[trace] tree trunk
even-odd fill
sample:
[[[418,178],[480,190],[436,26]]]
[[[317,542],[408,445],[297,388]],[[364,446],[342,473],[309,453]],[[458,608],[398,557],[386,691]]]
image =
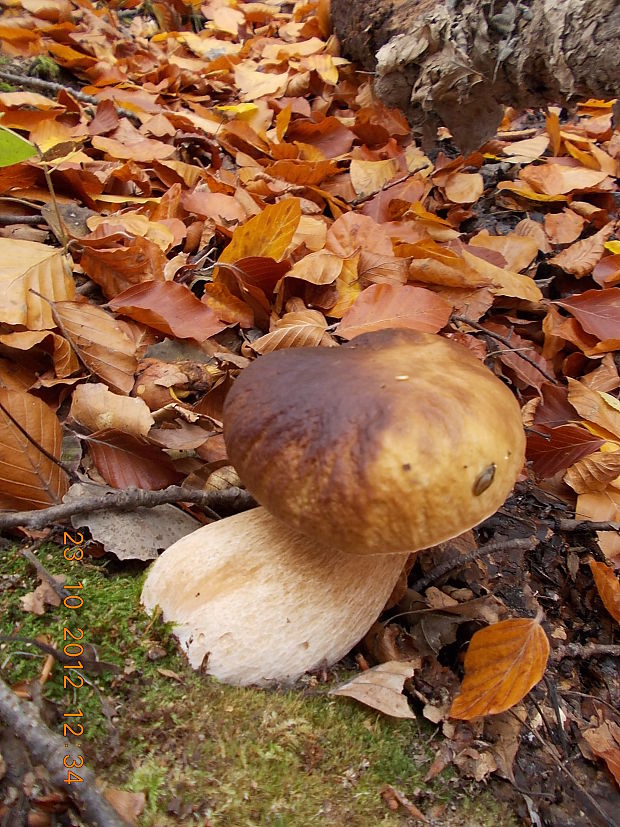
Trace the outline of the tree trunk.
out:
[[[404,110],[414,130],[424,133],[427,140],[434,138],[438,124],[449,128],[456,142],[466,151],[480,147],[494,133],[501,119],[503,103],[521,107],[568,103],[578,97],[614,97],[620,89],[620,2],[614,0],[454,0],[331,0],[332,23],[343,47],[343,53],[375,73],[375,90],[386,102]]]

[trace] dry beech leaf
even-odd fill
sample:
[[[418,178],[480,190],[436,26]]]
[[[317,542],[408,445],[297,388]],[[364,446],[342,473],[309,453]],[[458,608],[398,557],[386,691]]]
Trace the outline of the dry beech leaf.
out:
[[[595,728],[587,730],[582,735],[590,748],[596,756],[603,759],[619,787],[620,785],[620,726],[616,723],[612,721],[605,721],[603,724]]]
[[[122,818],[130,825],[134,827],[138,824],[138,819],[144,810],[146,801],[146,797],[144,793],[137,793],[118,789],[111,787],[106,787],[104,791],[105,798]]]
[[[46,606],[57,607],[60,605],[61,599],[57,592],[47,580],[42,580],[33,592],[23,595],[20,599],[23,610],[40,616],[45,614]],[[65,575],[55,575],[54,579],[60,586],[64,585],[66,579]]]
[[[454,700],[450,712],[451,717],[466,720],[502,712],[516,705],[544,675],[549,653],[549,643],[546,635],[537,619],[520,618],[503,621],[476,632],[472,638],[465,656],[465,675],[459,694]]]
[[[112,315],[101,308],[94,305],[66,301],[54,303],[54,319],[86,367],[101,379],[113,390],[128,394],[134,386],[134,373],[137,367],[136,353],[136,345],[126,334]]]
[[[445,182],[444,189],[447,198],[454,203],[465,204],[473,204],[481,197],[484,191],[484,181],[480,173],[467,173],[455,172],[450,175]]]
[[[592,492],[578,495],[575,512],[577,518],[606,522],[620,522],[620,487],[609,486],[603,492]],[[598,543],[604,555],[616,568],[620,567],[620,534],[616,531],[602,531],[597,533]]]
[[[42,452],[41,447],[49,455],[60,459],[62,447],[62,433],[60,424],[54,412],[40,399],[22,391],[0,388],[0,508],[12,510],[22,510],[39,509],[60,503],[68,488],[68,479],[65,472]]]
[[[521,170],[518,176],[536,191],[545,195],[552,196],[564,195],[576,190],[595,188],[604,182],[608,178],[607,173],[595,170],[586,169],[582,167],[570,167],[551,162],[538,165],[531,165]]]
[[[549,478],[573,465],[582,459],[598,450],[604,444],[604,440],[592,434],[586,429],[579,425],[568,424],[552,428],[543,425],[536,424],[535,429],[528,434],[526,454],[532,465],[534,472],[539,479]]]
[[[595,266],[603,255],[605,243],[614,232],[614,223],[610,222],[597,233],[585,239],[576,242],[569,247],[550,259],[548,263],[556,265],[566,272],[580,278],[591,273]]]
[[[146,281],[124,291],[109,302],[109,306],[114,310],[164,333],[179,338],[192,338],[202,342],[225,329],[226,325],[219,320],[211,309],[200,301],[185,285],[168,281]]]
[[[544,226],[548,239],[554,244],[571,244],[578,239],[585,224],[585,219],[581,216],[569,208],[565,208],[561,213],[547,213],[544,220]]]
[[[396,159],[390,159],[375,161],[352,159],[350,166],[350,178],[357,197],[366,198],[382,189],[398,172],[399,164]]]
[[[259,214],[234,230],[230,244],[224,250],[219,258],[220,262],[234,263],[241,259],[256,256],[272,258],[277,261],[281,259],[289,245],[299,224],[301,216],[301,207],[299,198],[288,198],[274,205],[269,205]]]
[[[73,392],[70,414],[71,417],[92,432],[112,428],[120,431],[138,436],[146,436],[153,425],[154,420],[146,403],[141,399],[115,394],[109,391],[105,384],[79,384]]]
[[[68,341],[63,337],[48,331],[19,331],[17,332],[0,335],[0,344],[19,351],[28,351],[33,348],[38,347],[45,351],[51,351],[56,378],[67,377],[80,370],[80,365],[75,354]]]
[[[363,672],[352,680],[330,691],[329,694],[350,697],[368,706],[392,717],[414,719],[415,716],[402,692],[405,680],[412,677],[416,668],[416,664],[404,661],[389,661]]]
[[[84,437],[96,468],[107,483],[116,489],[137,488],[149,490],[158,490],[180,482],[182,475],[177,472],[167,454],[161,449],[151,444],[145,439],[110,429],[106,429]]]
[[[569,298],[556,302],[577,319],[584,330],[602,341],[609,340],[613,345],[610,349],[616,350],[620,348],[620,287],[610,287],[600,290],[589,290]]]
[[[569,388],[568,399],[583,419],[597,426],[613,438],[620,439],[620,406],[617,400],[608,394],[592,390],[580,382],[569,378],[568,383]],[[601,432],[600,436],[605,435]]]
[[[45,244],[0,237],[0,322],[12,325],[20,325],[32,330],[47,330],[55,327],[50,302],[68,300],[73,298],[75,290],[71,272],[61,251]]]
[[[590,560],[589,565],[598,591],[604,606],[612,617],[620,624],[620,582],[610,567],[604,563]]]
[[[106,298],[112,298],[133,285],[152,280],[163,281],[166,256],[159,246],[149,239],[138,236],[132,238],[120,234],[121,238],[117,240],[113,237],[96,239],[82,239],[83,251],[80,261],[83,271],[100,287]]]
[[[303,347],[336,346],[336,343],[327,332],[327,323],[323,314],[317,311],[304,309],[306,310],[287,313],[277,322],[272,331],[256,340],[250,346],[255,352],[263,354],[274,350],[297,347]]]
[[[578,494],[593,492],[604,491],[616,478],[620,477],[620,450],[615,451],[598,451],[578,461],[568,469],[563,480]]]
[[[373,284],[364,290],[355,301],[353,305],[344,315],[338,327],[338,335],[346,339],[350,339],[362,333],[387,328],[408,328],[432,333],[436,333],[446,325],[452,312],[451,305],[435,293],[425,288],[407,285]]]
[[[493,236],[484,230],[479,232],[469,241],[469,245],[496,251],[502,255],[508,269],[518,272],[527,268],[537,256],[539,248],[536,240],[530,236],[521,234],[515,232],[500,236]]]

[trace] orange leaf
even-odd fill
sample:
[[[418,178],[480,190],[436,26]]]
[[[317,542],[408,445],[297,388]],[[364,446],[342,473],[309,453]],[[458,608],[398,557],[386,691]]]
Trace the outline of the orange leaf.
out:
[[[338,335],[346,339],[350,339],[362,333],[387,328],[407,328],[427,332],[436,333],[448,323],[452,310],[451,305],[435,293],[425,288],[407,285],[373,284],[364,290],[345,314],[338,328]]]
[[[620,287],[610,287],[602,290],[594,289],[588,290],[572,297],[556,302],[574,316],[586,332],[591,334],[602,341],[613,341],[620,340]]]
[[[132,237],[119,233],[112,236],[97,238],[87,238],[82,240],[83,250],[80,263],[85,273],[100,287],[107,298],[111,298],[134,285],[147,281],[156,280],[163,281],[166,256],[159,246],[151,241],[140,236]]]
[[[13,510],[38,509],[60,503],[69,486],[67,474],[46,455],[60,459],[62,444],[62,433],[59,421],[51,409],[40,399],[22,391],[0,388],[0,507]]]
[[[620,489],[611,485],[603,491],[579,495],[576,503],[575,514],[578,519],[587,519],[595,521],[605,521],[616,522],[620,521]],[[620,567],[620,536],[619,532],[597,532],[598,543],[607,560],[611,561],[616,567]]]
[[[235,229],[230,243],[221,254],[219,261],[233,263],[241,259],[252,256],[269,257],[277,261],[281,259],[288,247],[295,233],[301,218],[301,207],[299,198],[288,198],[273,205],[268,206],[259,214]]]
[[[549,643],[546,635],[537,619],[518,618],[499,622],[474,633],[465,657],[465,675],[459,695],[454,699],[450,712],[451,717],[467,720],[504,711],[518,703],[543,676],[549,655]]]
[[[585,219],[574,211],[566,208],[563,212],[557,213],[549,213],[545,216],[544,223],[545,231],[550,241],[554,244],[571,244],[578,239],[585,224]]]
[[[616,451],[602,451],[593,453],[577,462],[568,469],[564,477],[564,481],[580,494],[584,493],[604,491],[610,483],[620,476],[620,450]]]
[[[473,203],[479,199],[484,190],[484,184],[482,176],[478,173],[468,173],[454,172],[447,178],[444,189],[446,197],[451,201],[457,203]]]
[[[604,563],[590,560],[589,565],[598,591],[604,606],[612,617],[620,624],[620,582],[609,566]]]
[[[147,281],[130,288],[113,299],[108,305],[113,309],[166,334],[179,338],[192,338],[202,342],[220,332],[226,327],[217,317],[213,311],[199,300],[186,286],[173,282]]]
[[[603,255],[605,243],[614,232],[614,223],[610,222],[597,233],[585,239],[576,242],[569,247],[550,259],[549,263],[554,264],[566,272],[580,278],[590,273]]]

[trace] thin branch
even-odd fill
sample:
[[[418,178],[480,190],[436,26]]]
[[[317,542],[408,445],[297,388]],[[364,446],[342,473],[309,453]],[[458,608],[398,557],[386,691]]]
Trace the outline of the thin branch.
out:
[[[585,531],[611,531],[620,532],[620,522],[604,521],[594,521],[562,518],[554,521],[555,528],[560,531],[572,532]]]
[[[555,661],[559,661],[566,657],[585,659],[605,656],[620,657],[620,645],[608,644],[586,644],[570,643],[558,647],[551,652],[551,659]]]
[[[127,823],[97,790],[96,777],[92,770],[80,765],[82,758],[78,749],[71,745],[66,748],[64,738],[50,730],[40,719],[32,705],[21,701],[4,681],[0,679],[0,717],[11,729],[37,762],[43,764],[49,773],[52,783],[73,799],[79,808],[84,819],[93,827],[127,827]],[[73,763],[74,767],[73,772],[84,780],[65,784],[68,772],[64,765],[65,755],[69,764]]]
[[[216,520],[221,517],[212,509],[239,512],[254,507],[255,503],[247,491],[235,487],[231,487],[222,491],[209,492],[177,486],[171,486],[159,491],[150,491],[139,489],[130,489],[98,495],[86,496],[74,501],[40,510],[0,514],[0,530],[22,526],[33,528],[42,528],[53,522],[63,521],[77,514],[88,513],[102,510],[131,511],[139,507],[149,508],[168,503],[186,502],[195,504],[209,510]]]
[[[487,544],[464,556],[457,556],[434,567],[428,574],[414,582],[410,587],[413,591],[420,592],[452,570],[458,569],[471,562],[489,554],[501,551],[516,549],[527,551],[534,549],[540,543],[536,537],[492,542]]]
[[[43,565],[33,552],[32,547],[19,548],[19,554],[33,565],[41,579],[46,581],[57,594],[61,601],[72,593],[65,589]]]
[[[553,377],[543,368],[532,359],[512,346],[509,340],[502,336],[485,328],[485,327],[477,322],[462,316],[457,315],[453,315],[452,320],[466,324],[500,342],[512,352],[532,366],[550,382],[557,385],[557,380]],[[533,346],[530,350],[536,350]]]
[[[40,215],[29,215],[5,214],[0,216],[0,226],[6,226],[18,224],[31,225],[35,226],[36,225],[46,224],[45,219]]]

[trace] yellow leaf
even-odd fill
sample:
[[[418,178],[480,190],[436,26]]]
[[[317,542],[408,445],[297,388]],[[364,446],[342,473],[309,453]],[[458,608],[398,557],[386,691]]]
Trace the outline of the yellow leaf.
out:
[[[454,699],[450,712],[451,717],[467,720],[479,717],[502,712],[516,705],[544,675],[549,653],[549,642],[537,619],[518,618],[499,622],[474,633],[465,657],[465,675],[459,695]]]
[[[620,254],[620,241],[616,240],[612,240],[605,243],[604,248],[613,254]]]
[[[215,111],[230,119],[235,118],[239,120],[249,120],[252,116],[258,112],[258,106],[254,103],[245,102],[234,105],[218,105],[213,107]]]
[[[277,261],[281,259],[288,247],[300,222],[301,214],[301,207],[299,198],[288,198],[274,205],[269,205],[259,214],[235,229],[230,243],[224,250],[219,258],[220,262],[233,263],[245,257],[254,256],[270,257]]]
[[[352,159],[350,166],[350,172],[351,182],[356,193],[360,198],[365,198],[381,190],[385,184],[392,180],[398,171],[399,165],[397,159],[389,159],[377,161],[371,161]]]

